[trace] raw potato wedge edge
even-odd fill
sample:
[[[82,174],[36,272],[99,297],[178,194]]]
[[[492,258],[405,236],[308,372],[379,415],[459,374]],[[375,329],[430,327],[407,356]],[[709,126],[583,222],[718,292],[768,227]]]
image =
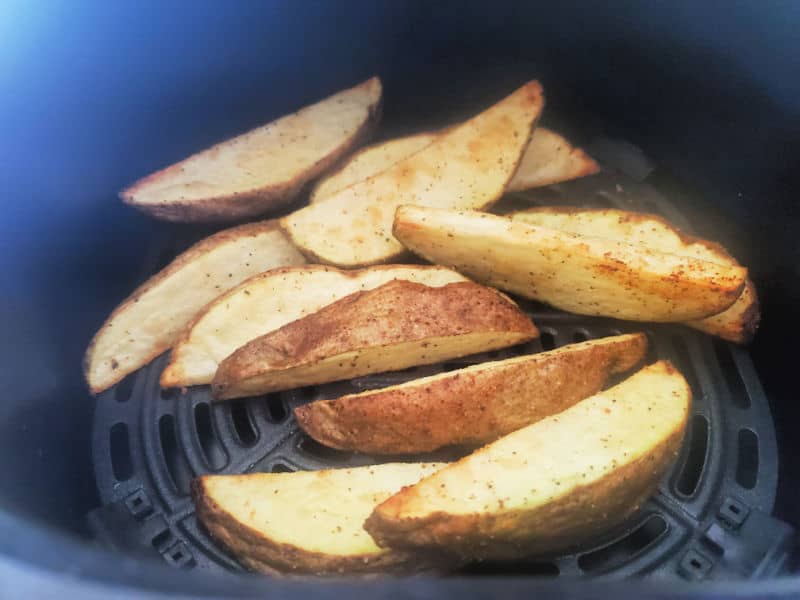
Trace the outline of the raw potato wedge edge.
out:
[[[420,553],[379,548],[363,529],[363,522],[376,505],[394,493],[442,467],[441,463],[392,463],[358,468],[284,473],[259,473],[240,475],[205,475],[193,481],[193,494],[199,520],[215,539],[221,544],[244,566],[252,570],[270,574],[303,574],[326,575],[359,574],[378,572],[410,572],[428,566]]]
[[[431,144],[378,174],[341,190],[335,194],[290,214],[281,220],[282,227],[299,249],[316,262],[346,267],[364,266],[392,261],[401,255],[405,249],[392,237],[391,228],[395,210],[398,205],[412,202],[456,208],[481,208],[489,206],[500,198],[515,171],[544,105],[542,89],[538,82],[530,82],[496,104],[470,120],[446,131]]]
[[[470,282],[451,283],[440,287],[432,287],[398,279],[371,290],[352,294],[309,315],[250,342],[222,361],[211,385],[214,399],[227,399],[347,379],[373,373],[393,371],[513,345],[538,337],[538,332],[532,322],[509,298],[493,289]]]
[[[573,313],[642,321],[677,322],[701,318],[719,313],[735,302],[744,287],[747,271],[742,266],[721,264],[661,252],[636,244],[574,234],[474,211],[458,211],[418,206],[400,206],[397,211],[394,226],[394,236],[411,250],[432,262],[453,268],[476,281],[547,303]]]
[[[637,372],[628,379],[559,413],[508,435],[403,490],[378,506],[364,525],[380,546],[446,551],[471,559],[509,559],[555,553],[576,548],[618,525],[642,507],[677,456],[682,442],[691,405],[691,391],[683,376],[666,361],[659,361]]]
[[[583,235],[590,235],[645,245],[659,251],[689,256],[726,265],[735,265],[739,264],[720,244],[686,234],[658,215],[613,209],[579,209],[555,206],[551,207],[539,207],[517,212],[509,215],[512,219],[534,225],[543,226]],[[735,302],[726,310],[701,320],[686,322],[689,326],[736,343],[745,344],[752,340],[757,330],[760,319],[759,303],[755,287],[751,279],[747,278],[744,288]]]
[[[554,350],[492,362],[486,362],[389,387],[345,396],[332,400],[320,400],[294,408],[294,414],[299,426],[316,441],[333,448],[371,454],[408,454],[426,452],[450,445],[476,446],[487,443],[539,420],[560,412],[579,401],[600,391],[610,375],[629,370],[644,358],[648,339],[641,333],[608,337],[569,345]]]
[[[190,222],[233,221],[262,214],[291,200],[307,182],[321,174],[360,143],[370,133],[380,116],[381,84],[379,78],[372,78],[360,84],[229,140],[223,142],[139,180],[120,194],[123,201],[155,217],[171,221]]]
[[[167,266],[139,287],[113,311],[91,341],[84,358],[84,373],[91,392],[96,394],[110,387],[169,348],[184,328],[209,301],[255,274],[279,266],[305,264],[305,259],[285,237],[274,221],[264,221],[223,230],[199,242],[178,256]]]
[[[537,127],[532,134],[531,139],[523,154],[516,172],[507,186],[506,191],[519,191],[561,182],[597,173],[600,169],[599,165],[580,148],[572,146],[564,137],[543,127]],[[331,196],[343,189],[384,171],[398,162],[430,145],[444,132],[426,132],[377,143],[358,151],[336,171],[320,180],[311,193],[310,200],[312,204]]]
[[[431,286],[438,286],[466,280],[462,275],[445,267],[418,265],[382,265],[365,269],[348,271],[321,265],[308,265],[299,267],[280,268],[256,275],[209,303],[184,330],[173,347],[169,363],[162,374],[160,382],[162,387],[179,387],[211,383],[220,363],[237,349],[256,338],[312,313],[352,293],[372,289],[393,280],[407,280]]]

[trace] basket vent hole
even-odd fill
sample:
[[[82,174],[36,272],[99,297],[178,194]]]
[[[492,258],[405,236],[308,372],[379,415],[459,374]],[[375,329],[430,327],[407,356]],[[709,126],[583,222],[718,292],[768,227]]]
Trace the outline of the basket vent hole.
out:
[[[175,427],[175,421],[173,415],[165,414],[159,420],[159,435],[162,452],[168,472],[172,480],[173,485],[176,490],[183,494],[188,494],[192,475],[190,468],[178,445]]]
[[[172,534],[170,529],[165,529],[153,537],[151,541],[152,546],[157,550],[166,546],[172,541]]]
[[[694,415],[690,421],[687,442],[688,450],[676,484],[677,491],[684,496],[691,496],[697,488],[705,465],[708,446],[709,425],[706,417],[702,415]]]
[[[586,341],[591,337],[588,332],[584,330],[576,330],[573,334],[573,342],[578,343]]]
[[[504,561],[502,562],[478,562],[470,564],[463,568],[460,572],[471,575],[490,576],[498,576],[523,575],[537,577],[557,577],[560,573],[560,569],[556,564],[548,562]]]
[[[118,383],[115,389],[115,397],[118,402],[127,402],[131,398],[136,376],[127,376]]]
[[[737,366],[733,358],[731,349],[727,343],[721,340],[715,340],[714,345],[715,353],[718,360],[729,391],[731,401],[734,406],[740,409],[750,409],[750,399],[745,387]]]
[[[248,448],[257,442],[258,436],[253,424],[248,410],[247,405],[244,401],[236,401],[231,403],[231,417],[234,429],[240,443]]]
[[[667,531],[667,523],[661,516],[652,515],[626,536],[607,546],[579,557],[578,562],[579,567],[586,573],[594,573],[608,570],[618,566],[633,557],[660,538]]]
[[[133,468],[129,442],[129,437],[127,425],[121,422],[113,425],[110,431],[110,448],[112,469],[115,479],[120,482],[127,481],[133,475]]]
[[[266,408],[268,421],[275,424],[281,423],[287,419],[288,415],[288,410],[280,394],[270,394],[265,399]]]
[[[307,454],[313,457],[322,460],[341,461],[351,456],[351,453],[327,447],[321,444],[315,440],[306,436],[302,436],[297,445],[298,449]]]
[[[207,464],[214,470],[218,470],[224,467],[227,463],[227,456],[221,445],[215,433],[211,416],[211,409],[208,403],[200,403],[195,406],[194,415],[195,423],[199,442],[206,459]]]
[[[759,448],[757,435],[751,430],[747,429],[741,429],[738,433],[738,450],[736,472],[736,480],[744,489],[752,489],[756,484],[758,475],[759,453]]]
[[[294,472],[294,470],[288,466],[282,463],[276,463],[270,469],[272,473],[287,473]]]
[[[545,351],[553,350],[556,346],[555,333],[548,331],[541,331],[540,336],[540,340],[542,348]]]

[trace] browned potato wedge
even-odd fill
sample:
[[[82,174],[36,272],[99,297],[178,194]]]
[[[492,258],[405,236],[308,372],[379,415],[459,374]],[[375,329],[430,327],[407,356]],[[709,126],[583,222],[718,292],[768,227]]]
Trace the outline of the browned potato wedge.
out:
[[[411,571],[424,565],[418,553],[379,548],[363,528],[363,523],[375,506],[405,486],[415,483],[443,466],[439,463],[389,464],[357,468],[286,473],[261,473],[241,475],[203,476],[194,481],[193,490],[198,517],[209,532],[246,568],[267,573],[328,574]]]
[[[507,187],[507,191],[518,191],[557,183],[599,172],[598,164],[581,149],[574,147],[561,135],[542,127],[537,127],[523,155],[517,170]],[[386,141],[363,149],[352,156],[339,170],[324,178],[317,184],[310,197],[310,202],[315,203],[335,194],[343,189],[384,171],[398,162],[430,145],[442,132],[418,134]]]
[[[169,348],[184,328],[209,301],[257,273],[280,266],[305,264],[304,258],[285,237],[272,220],[224,230],[198,243],[177,257],[167,266],[137,289],[115,309],[91,341],[84,360],[85,377],[92,393],[98,393],[113,385]]]
[[[373,289],[392,280],[407,280],[434,287],[467,280],[453,270],[437,266],[383,265],[360,270],[346,271],[327,266],[307,265],[273,270],[252,277],[208,304],[185,329],[173,347],[170,362],[162,374],[160,382],[163,387],[178,387],[211,383],[221,361],[245,344],[355,292]]]
[[[580,314],[609,316],[623,319],[664,322],[693,320],[718,313],[733,304],[743,288],[747,272],[743,267],[709,262],[690,257],[660,252],[641,245],[573,234],[554,229],[533,226],[506,218],[473,211],[459,211],[417,206],[403,206],[398,209],[394,226],[394,236],[411,250],[433,262],[454,268],[477,281],[548,303],[561,309]]]
[[[659,216],[615,209],[578,209],[562,207],[539,207],[511,214],[512,219],[534,225],[547,227],[578,234],[594,236],[641,244],[662,252],[690,256],[700,259],[725,265],[738,265],[737,261],[719,244],[685,234]],[[744,288],[734,304],[724,311],[701,320],[687,322],[689,326],[733,342],[746,343],[752,340],[760,320],[759,303],[753,282],[748,277]]]
[[[479,364],[385,388],[346,396],[333,400],[316,401],[296,408],[294,413],[299,426],[314,439],[330,447],[374,454],[399,454],[425,452],[449,445],[477,445],[485,443],[556,413],[601,390],[610,374],[627,371],[643,359],[648,344],[645,334],[628,334],[573,344],[547,352],[504,360]]]
[[[625,521],[651,496],[662,476],[675,459],[682,441],[691,403],[691,390],[682,376],[665,360],[646,367],[620,384],[583,401],[562,412],[510,434],[406,488],[378,506],[364,525],[381,547],[437,549],[453,552],[467,558],[515,558],[562,551],[579,545]]]
[[[371,290],[350,295],[318,311],[248,343],[222,362],[213,380],[213,395],[220,400],[351,378],[373,373],[392,371],[513,345],[537,337],[539,332],[525,314],[508,298],[495,290],[471,282],[453,283],[440,287],[431,287],[398,279]]]
[[[235,138],[225,141],[138,181],[120,194],[124,201],[155,217],[172,221],[224,221],[241,219],[261,214],[291,200],[306,182],[318,176],[361,142],[378,120],[382,86],[378,77],[372,79]]]
[[[380,173],[287,216],[281,222],[290,239],[308,256],[319,262],[349,267],[387,262],[401,255],[404,248],[390,235],[395,208],[400,204],[412,202],[455,208],[480,208],[488,206],[500,198],[517,167],[544,104],[541,86],[536,82],[530,82],[500,102],[467,122],[447,130],[431,144]]]
[[[432,143],[438,137],[439,133],[421,133],[379,143],[362,149],[357,152],[344,163],[340,169],[321,179],[316,185],[310,196],[310,203],[315,203],[331,196],[352,185],[384,171],[396,163],[421,150]]]
[[[600,167],[587,153],[580,148],[572,146],[564,137],[546,128],[539,127],[534,131],[529,145],[524,154],[517,171],[507,187],[507,191],[519,191],[553,184],[590,175],[599,172]]]

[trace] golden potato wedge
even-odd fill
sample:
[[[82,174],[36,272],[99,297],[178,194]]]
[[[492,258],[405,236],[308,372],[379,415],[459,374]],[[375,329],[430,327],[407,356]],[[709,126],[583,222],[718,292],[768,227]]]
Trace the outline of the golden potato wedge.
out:
[[[84,359],[85,376],[91,392],[96,394],[113,385],[169,348],[183,329],[209,301],[257,273],[279,266],[305,264],[305,259],[285,237],[274,221],[265,221],[224,230],[203,240],[178,256],[166,267],[143,284],[115,309],[91,341]]]
[[[390,234],[395,208],[400,204],[414,202],[434,206],[474,208],[486,207],[500,198],[514,173],[544,104],[541,86],[536,82],[530,82],[506,98],[472,119],[445,132],[431,144],[380,173],[287,216],[281,222],[287,234],[303,253],[319,262],[346,267],[360,266],[387,262],[401,255],[404,249]]]
[[[432,143],[438,137],[438,133],[421,133],[390,140],[369,146],[358,151],[344,163],[340,169],[321,179],[315,186],[310,196],[310,200],[312,204],[331,196],[352,185],[384,171],[396,163],[421,150]]]
[[[501,559],[554,553],[576,547],[626,520],[653,494],[659,481],[676,457],[683,439],[691,402],[691,390],[682,376],[665,360],[648,366],[620,384],[583,401],[562,412],[510,434],[406,488],[376,507],[364,527],[382,547],[443,549],[471,559]]]
[[[582,236],[474,211],[458,211],[418,206],[400,206],[397,211],[394,227],[394,236],[411,250],[433,262],[454,268],[477,281],[548,303],[558,308],[579,314],[608,316],[623,319],[664,322],[693,320],[715,314],[729,307],[741,293],[747,273],[745,268],[734,265],[722,265],[690,257],[660,252],[640,245],[594,237]]]
[[[250,342],[222,361],[213,380],[212,389],[215,399],[226,399],[340,380],[379,372],[392,371],[513,345],[537,337],[539,332],[526,315],[503,294],[471,282],[452,283],[441,287],[431,287],[409,281],[397,280],[368,291],[352,294],[316,312]]]
[[[392,280],[407,280],[433,287],[466,280],[463,276],[452,270],[439,266],[383,265],[360,270],[346,271],[327,266],[308,265],[271,270],[252,277],[207,305],[185,329],[174,345],[169,363],[161,375],[160,383],[164,387],[179,387],[211,383],[221,361],[245,344],[355,292],[373,289]]]
[[[507,186],[507,191],[519,191],[553,184],[590,175],[599,172],[600,166],[582,149],[571,145],[564,137],[548,129],[541,127],[537,127],[525,152],[514,176]]]
[[[542,127],[536,127],[515,174],[507,186],[507,191],[518,191],[557,183],[593,174],[599,171],[599,165],[581,149],[574,147],[561,135]],[[396,163],[430,145],[443,132],[430,132],[417,134],[387,141],[365,148],[354,154],[339,170],[320,180],[311,194],[310,200],[312,204],[335,194],[343,189],[384,171]]]
[[[615,336],[569,345],[547,352],[479,364],[381,389],[344,396],[334,400],[321,400],[295,408],[294,413],[299,426],[314,439],[330,447],[373,454],[405,454],[431,451],[447,445],[476,445],[483,444],[558,412],[601,390],[610,374],[627,371],[643,359],[647,345],[646,335],[640,333]]]
[[[291,200],[306,182],[318,176],[361,142],[378,120],[382,90],[380,80],[374,78],[235,138],[225,141],[138,181],[119,194],[123,201],[155,217],[171,221],[199,222],[236,220],[261,214]]]
[[[578,234],[600,237],[641,244],[662,252],[688,256],[725,265],[738,265],[737,261],[719,244],[685,234],[658,215],[611,209],[577,209],[565,207],[537,207],[509,215],[512,219],[538,226],[542,226]],[[724,339],[742,344],[751,341],[757,329],[760,320],[759,303],[753,282],[748,278],[740,295],[730,307],[722,312],[701,320],[686,322],[689,326]]]
[[[363,528],[363,523],[375,506],[405,486],[415,483],[444,465],[440,463],[392,463],[358,468],[286,473],[259,473],[242,475],[202,476],[193,482],[193,493],[198,517],[208,531],[245,567],[260,572],[328,575],[379,572],[406,572],[425,565],[418,553],[379,548]]]

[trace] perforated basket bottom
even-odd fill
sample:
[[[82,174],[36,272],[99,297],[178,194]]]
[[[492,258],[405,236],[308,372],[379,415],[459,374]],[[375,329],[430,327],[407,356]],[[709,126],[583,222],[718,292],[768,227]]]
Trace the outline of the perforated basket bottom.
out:
[[[469,565],[461,573],[620,577],[632,575],[692,579],[766,576],[781,569],[792,530],[770,517],[777,483],[777,457],[774,432],[767,402],[746,351],[681,326],[647,325],[567,314],[524,300],[521,304],[542,332],[541,339],[518,347],[434,365],[224,403],[211,403],[208,386],[193,387],[185,393],[159,390],[158,379],[168,357],[162,356],[97,398],[93,443],[95,474],[102,505],[88,516],[100,540],[123,551],[158,556],[176,567],[235,571],[241,568],[198,527],[188,488],[193,477],[207,473],[275,472],[363,465],[390,460],[327,449],[301,433],[292,418],[292,408],[308,401],[385,386],[478,362],[545,350],[588,339],[645,329],[652,343],[648,361],[665,357],[679,367],[692,387],[694,398],[688,433],[678,460],[642,511],[616,529],[574,553],[537,560]],[[602,140],[593,150],[606,166],[604,174],[508,199],[506,205],[548,203],[622,207],[659,213],[685,229],[689,229],[674,207],[643,181],[647,164],[635,150]],[[454,451],[441,451],[432,458],[455,459]]]

